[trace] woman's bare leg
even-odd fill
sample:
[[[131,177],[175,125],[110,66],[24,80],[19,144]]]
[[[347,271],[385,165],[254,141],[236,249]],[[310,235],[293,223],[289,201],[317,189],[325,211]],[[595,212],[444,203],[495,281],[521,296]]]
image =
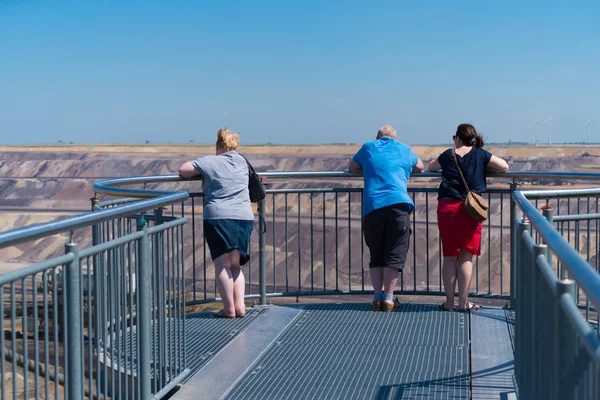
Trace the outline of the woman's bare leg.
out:
[[[239,251],[235,250],[230,253],[230,260],[231,270],[233,278],[233,295],[235,311],[237,315],[245,314],[245,304],[244,300],[245,292],[245,278],[243,273],[240,267],[240,255]]]
[[[216,278],[218,290],[222,299],[223,305],[223,314],[230,316],[235,316],[234,297],[234,284],[232,272],[230,265],[230,255],[226,253],[220,256],[214,260]]]
[[[451,311],[454,307],[454,302],[455,292],[457,273],[457,257],[453,256],[444,256],[443,259],[442,271],[444,286],[446,297],[446,301],[443,306],[447,309]]]
[[[472,274],[472,260],[473,254],[472,254],[464,249],[462,249],[458,258],[458,269],[457,276],[458,280],[459,296],[459,303],[458,308],[463,310],[468,308],[468,297]]]

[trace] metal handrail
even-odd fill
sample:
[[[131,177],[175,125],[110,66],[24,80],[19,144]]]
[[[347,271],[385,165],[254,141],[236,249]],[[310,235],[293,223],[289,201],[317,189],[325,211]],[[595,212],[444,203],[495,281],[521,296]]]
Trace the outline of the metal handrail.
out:
[[[550,179],[591,180],[596,180],[600,181],[600,173],[561,172],[535,172],[516,171],[507,173],[487,172],[487,178],[531,179],[537,179],[541,178]],[[305,171],[287,172],[271,171],[263,172],[257,171],[261,177],[276,179],[323,178],[362,178],[361,174],[352,174],[347,171]],[[412,173],[411,178],[432,178],[441,177],[439,172],[426,171],[421,173]]]
[[[556,254],[569,269],[573,277],[588,294],[589,298],[596,306],[600,308],[600,278],[588,265],[581,256],[535,208],[527,199],[546,198],[552,197],[569,198],[590,195],[600,195],[600,189],[553,189],[545,190],[517,191],[512,195],[515,202],[531,222],[538,227],[541,235]],[[169,175],[112,179],[98,182],[92,186],[96,192],[119,196],[125,195],[134,197],[140,192],[156,194],[164,192],[158,191],[147,191],[136,189],[125,189],[117,187],[123,185],[144,183],[171,182],[194,180],[199,178],[186,179],[174,174]],[[507,173],[489,173],[488,178],[509,178],[513,180],[537,178],[600,181],[600,173],[558,172],[509,172]],[[333,178],[341,179],[352,178],[362,178],[361,174],[353,174],[347,171],[306,171],[286,172],[273,171],[269,172],[258,172],[262,177],[273,179],[310,179]],[[439,178],[439,172],[427,172],[412,174],[412,178]]]
[[[93,184],[93,190],[98,193],[116,196],[149,197],[172,192],[164,191],[150,191],[143,189],[123,189],[119,187],[131,184],[139,184],[192,181],[202,179],[198,177],[190,178],[183,178],[176,174],[136,177],[129,177],[104,180]],[[558,172],[518,172],[494,173],[488,173],[487,178],[507,178],[515,181],[521,179],[562,179],[592,181],[600,181],[600,173]],[[363,178],[361,174],[353,174],[347,171],[267,171],[258,173],[262,178],[277,179],[334,179]],[[428,171],[411,175],[412,178],[440,178],[440,172]],[[542,191],[531,191],[531,198],[538,197],[542,198],[548,196]],[[559,196],[566,191],[561,190],[551,191]],[[597,193],[600,194],[600,188]]]
[[[47,223],[20,228],[0,233],[0,247],[7,247],[54,234],[70,231],[149,209],[163,206],[187,199],[190,194],[182,191],[174,191],[122,188],[120,186],[132,184],[138,184],[191,181],[199,179],[185,179],[175,174],[110,179],[98,182],[93,185],[94,192],[119,196],[152,198],[105,210],[86,213]],[[580,256],[537,211],[527,198],[567,197],[577,197],[583,195],[600,195],[600,189],[571,189],[569,190],[534,190],[516,193],[513,197],[526,216],[540,229],[540,233],[558,256],[571,262],[566,263],[581,287],[585,289],[596,306],[600,306],[600,280]],[[502,174],[490,172],[489,177],[519,179],[531,178],[595,180],[600,180],[600,173],[584,173],[510,172]],[[295,172],[259,172],[265,178],[278,179],[361,178],[361,175],[352,174],[347,171],[299,171]],[[440,177],[438,172],[425,172],[420,174],[413,174],[413,177],[426,178]]]
[[[60,233],[73,231],[77,229],[111,220],[147,210],[169,205],[175,202],[182,201],[189,197],[188,192],[178,191],[174,192],[160,191],[153,191],[147,190],[144,197],[154,196],[155,198],[143,200],[118,207],[111,208],[99,211],[85,213],[41,224],[37,224],[15,229],[0,233],[0,248],[12,246],[51,235]]]
[[[8,284],[16,280],[29,276],[32,283],[36,278],[35,274],[59,264],[65,264],[64,290],[68,312],[76,316],[79,321],[75,325],[69,320],[66,342],[65,352],[74,356],[69,358],[65,375],[69,376],[69,393],[81,393],[85,381],[80,366],[83,358],[76,358],[85,348],[82,341],[84,324],[82,307],[83,303],[81,294],[82,282],[79,260],[86,257],[91,257],[129,241],[136,240],[135,252],[137,282],[136,291],[139,295],[136,300],[140,306],[140,311],[134,316],[139,327],[138,333],[143,333],[139,343],[138,352],[141,356],[137,365],[141,381],[140,385],[145,391],[143,397],[150,397],[151,380],[150,373],[153,363],[151,353],[146,350],[151,348],[151,321],[155,314],[164,317],[172,312],[168,302],[163,311],[155,312],[155,308],[151,307],[152,295],[162,290],[160,285],[155,288],[151,287],[153,275],[162,278],[164,269],[160,264],[153,261],[155,256],[163,254],[154,247],[154,243],[163,243],[159,236],[150,236],[158,230],[163,230],[172,226],[180,226],[185,222],[182,205],[182,217],[175,221],[167,222],[151,228],[137,224],[139,231],[103,244],[97,244],[93,247],[80,250],[73,244],[67,245],[67,255],[24,268],[0,277],[0,284]],[[511,227],[517,218],[516,210],[521,210],[526,218],[536,227],[536,231],[557,257],[561,260],[561,265],[571,271],[570,275],[586,293],[587,297],[596,307],[600,309],[600,278],[578,253],[539,211],[529,200],[534,199],[556,197],[565,198],[587,196],[600,197],[600,189],[514,191],[516,180],[534,178],[583,180],[600,182],[600,174],[564,173],[548,173],[540,172],[526,173],[515,172],[504,174],[490,174],[491,178],[511,179],[512,200],[511,207]],[[135,214],[139,217],[142,212],[186,200],[191,195],[183,191],[154,190],[122,188],[123,185],[191,181],[190,179],[183,179],[177,175],[165,175],[111,179],[98,182],[92,186],[96,192],[118,196],[131,197],[145,197],[146,199],[116,207],[78,215],[51,222],[0,233],[0,248],[18,244],[53,234],[71,231],[92,225]],[[302,172],[265,172],[260,174],[264,177],[274,179],[316,179],[329,178],[340,179],[353,178],[360,179],[360,175],[351,174],[346,171],[330,171],[316,172],[304,171]],[[259,273],[260,295],[251,294],[248,298],[260,297],[261,304],[265,304],[266,294],[265,252],[266,244],[266,234],[259,237]],[[584,340],[588,340],[588,350],[598,354],[598,348],[589,344],[593,333],[583,319],[571,320],[571,325],[575,326]],[[579,314],[575,295],[561,296],[561,303],[569,318]],[[547,264],[546,259],[540,255],[536,260],[538,264],[545,263],[545,269],[536,282],[542,282],[544,278],[549,281],[552,275],[551,264]],[[184,370],[157,393],[156,398],[169,390],[185,376],[188,370]],[[539,247],[528,234],[524,234],[523,243],[535,251]],[[175,264],[166,263],[167,267],[176,268],[184,271],[183,257],[178,258]],[[438,173],[429,172],[414,175],[415,178],[440,178]],[[126,285],[119,289],[117,284],[117,291],[106,291],[106,293],[126,293]],[[533,327],[531,332],[536,332],[535,325],[539,322],[539,318],[530,318]],[[536,348],[536,346],[522,347],[522,342],[518,342],[520,346],[517,351],[522,353],[524,349]],[[105,275],[102,266],[94,276],[98,278]],[[264,200],[258,207],[264,218],[265,208]],[[537,271],[528,264],[519,271]],[[181,288],[185,288],[185,276],[181,273]],[[284,295],[303,295],[299,284],[299,291],[295,293],[287,293]],[[173,299],[183,298],[183,310],[185,310],[185,296],[178,296]],[[28,296],[23,296],[20,302],[26,305]],[[23,321],[24,331],[27,331],[27,317]],[[577,352],[571,350],[567,347],[565,351],[579,356]],[[349,192],[362,190],[358,187],[345,190]],[[425,190],[428,192],[437,190],[431,185]],[[325,188],[316,191],[334,191],[337,189]],[[516,248],[515,241],[511,241],[511,250]],[[176,253],[183,255],[184,242],[180,242],[182,253]],[[184,238],[182,228],[177,238]],[[516,281],[511,271],[511,284]],[[516,291],[511,287],[511,296],[515,296]],[[100,291],[94,293],[105,293],[104,285]],[[96,345],[89,341],[88,349]],[[312,295],[319,295],[319,291],[312,291]],[[94,262],[95,258],[90,258],[87,263]],[[146,224],[145,219],[141,218],[139,222]],[[12,304],[13,309],[17,302],[13,299]],[[114,317],[110,315],[108,321],[113,321]],[[183,336],[185,339],[185,326],[183,326]],[[518,300],[522,304],[533,304]],[[554,344],[553,339],[545,342]],[[270,192],[275,193],[281,191],[277,189]],[[116,318],[126,318],[125,314]],[[518,322],[521,326],[526,327],[522,322]],[[515,269],[518,263],[512,263]],[[350,219],[350,202],[348,207]],[[17,343],[12,341],[15,349]],[[44,287],[45,294],[49,291]],[[307,189],[297,189],[302,192]],[[495,193],[493,188],[489,193]],[[544,303],[538,301],[535,305]],[[185,355],[182,363],[185,365]],[[280,295],[273,292],[273,296]],[[23,285],[27,287],[24,280]],[[513,259],[511,254],[511,264]],[[26,349],[24,354],[28,354]]]
[[[522,211],[524,215],[537,229],[537,231],[558,258],[562,260],[563,264],[571,273],[570,278],[576,281],[579,286],[582,287],[590,300],[598,308],[600,308],[600,277],[581,256],[564,238],[552,225],[527,199],[531,192],[539,194],[539,191],[514,191],[513,198],[516,204]],[[581,191],[577,188],[577,192]]]
[[[528,190],[524,192],[528,199],[534,199],[557,198],[568,198],[589,197],[600,196],[600,188],[584,188],[582,189],[550,189]]]

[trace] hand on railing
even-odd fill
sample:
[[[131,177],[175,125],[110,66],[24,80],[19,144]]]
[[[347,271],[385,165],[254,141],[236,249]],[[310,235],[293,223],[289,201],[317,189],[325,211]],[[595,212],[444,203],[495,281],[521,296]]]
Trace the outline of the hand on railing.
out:
[[[202,181],[203,179],[203,175],[196,175],[192,177],[188,177],[188,178],[185,177],[180,174],[179,175],[180,180],[185,181]]]

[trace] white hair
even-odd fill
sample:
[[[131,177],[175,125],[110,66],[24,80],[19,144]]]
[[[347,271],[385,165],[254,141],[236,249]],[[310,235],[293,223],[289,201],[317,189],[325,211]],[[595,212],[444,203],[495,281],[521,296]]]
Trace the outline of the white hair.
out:
[[[397,139],[396,131],[394,127],[390,125],[383,125],[379,130],[377,134],[377,139],[378,139],[384,136],[389,137],[395,139]]]

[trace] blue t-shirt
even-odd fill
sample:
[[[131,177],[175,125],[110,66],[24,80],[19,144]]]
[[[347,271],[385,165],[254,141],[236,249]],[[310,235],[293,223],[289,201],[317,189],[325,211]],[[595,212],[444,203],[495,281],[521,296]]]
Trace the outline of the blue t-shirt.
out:
[[[462,171],[471,191],[475,193],[480,194],[486,190],[486,168],[493,154],[482,148],[473,147],[463,158],[457,154],[457,159]],[[452,155],[452,148],[445,150],[437,159],[442,169],[441,175],[442,181],[438,190],[438,199],[448,199],[461,200],[465,199],[467,191],[463,183]]]
[[[391,138],[385,137],[365,143],[353,158],[354,162],[363,169],[364,184],[363,215],[366,215],[377,209],[399,203],[408,203],[411,210],[415,207],[407,191],[408,179],[414,166],[418,163],[418,158],[412,151],[408,145],[399,142]]]

